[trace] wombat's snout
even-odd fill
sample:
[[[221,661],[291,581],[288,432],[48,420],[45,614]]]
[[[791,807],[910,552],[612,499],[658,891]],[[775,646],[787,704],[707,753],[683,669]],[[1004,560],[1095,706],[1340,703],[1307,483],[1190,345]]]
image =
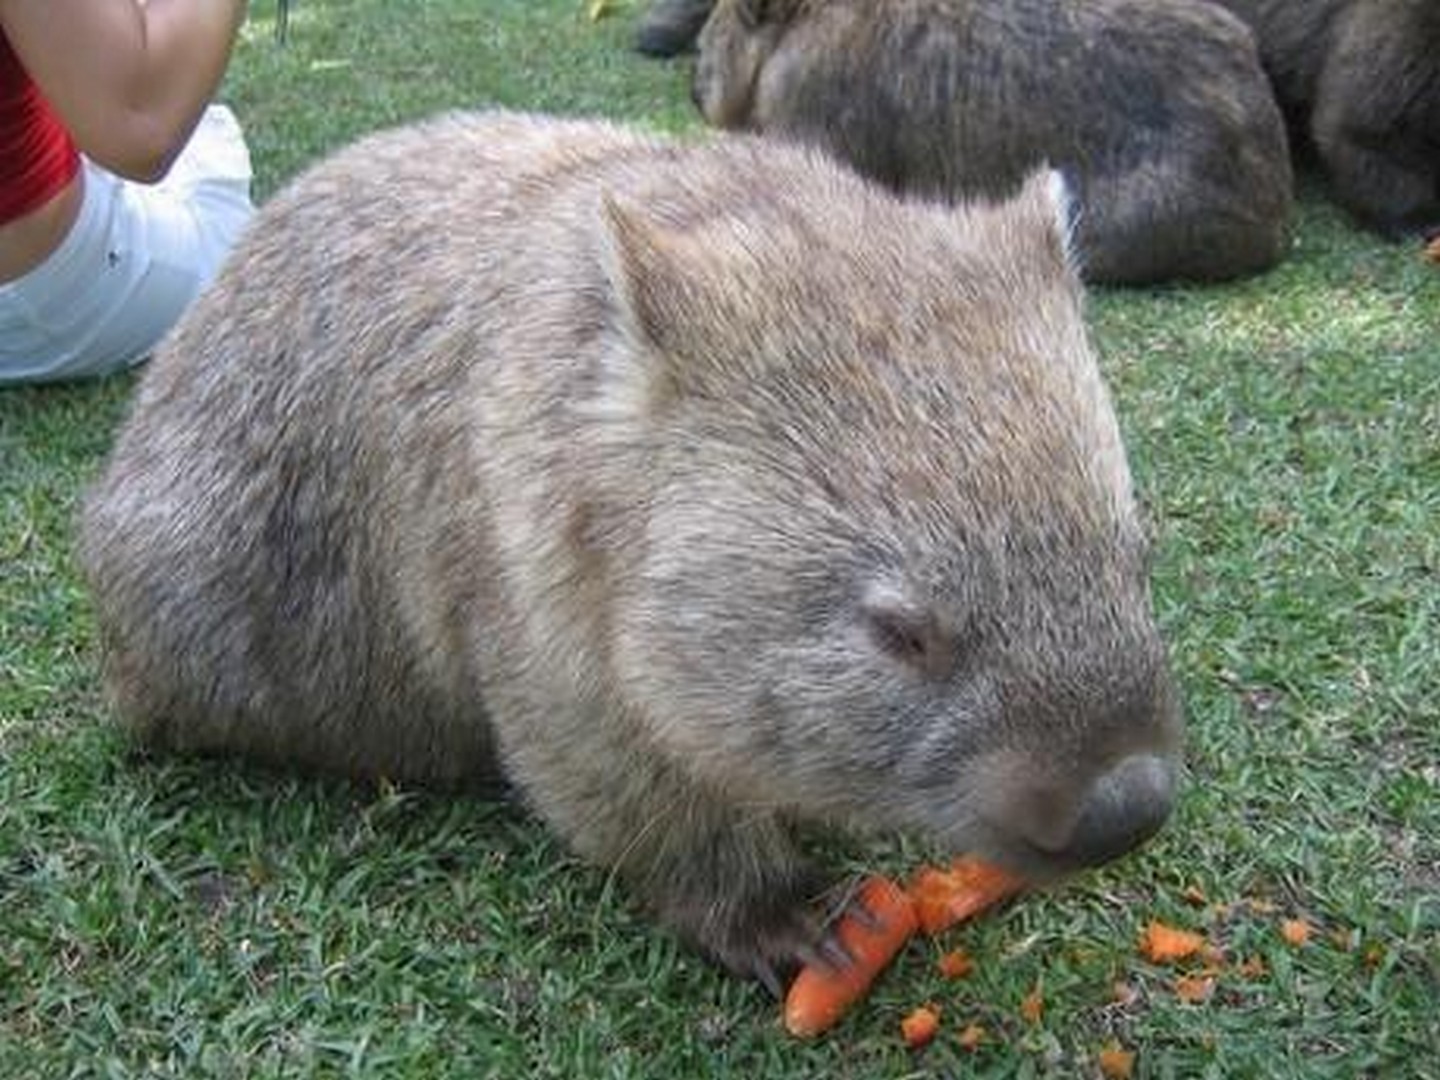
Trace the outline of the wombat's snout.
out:
[[[1094,866],[1116,858],[1145,841],[1159,830],[1174,806],[1177,783],[1175,762],[1153,754],[1143,753],[1127,757],[1097,779],[1085,794],[1073,827],[1059,835],[1049,824],[1026,830],[1028,841],[1043,852],[1071,865]]]

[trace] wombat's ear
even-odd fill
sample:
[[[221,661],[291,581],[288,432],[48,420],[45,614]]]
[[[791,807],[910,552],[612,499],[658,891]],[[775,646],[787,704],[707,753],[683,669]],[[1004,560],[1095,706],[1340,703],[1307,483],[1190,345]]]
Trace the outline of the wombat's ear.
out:
[[[1043,167],[1031,173],[1024,182],[1014,200],[1017,209],[1038,226],[1035,232],[1045,247],[1045,254],[1068,269],[1078,269],[1073,239],[1078,210],[1071,196],[1069,185],[1059,170],[1047,167]]]
[[[706,304],[679,237],[646,218],[642,210],[623,205],[607,194],[602,199],[602,214],[610,242],[604,254],[605,269],[619,303],[623,326],[638,345],[662,356],[670,354],[678,344],[676,330],[696,323]]]

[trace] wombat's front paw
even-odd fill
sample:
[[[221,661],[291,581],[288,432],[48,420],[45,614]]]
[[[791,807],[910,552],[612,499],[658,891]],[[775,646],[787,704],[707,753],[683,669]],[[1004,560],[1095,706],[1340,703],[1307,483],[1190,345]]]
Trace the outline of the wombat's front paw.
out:
[[[725,905],[722,910],[712,905],[691,932],[701,948],[731,972],[758,980],[778,999],[783,996],[785,984],[800,967],[815,964],[842,966],[851,961],[833,931],[837,912],[829,913],[810,899],[816,894],[797,889],[783,897],[754,898],[745,903]]]

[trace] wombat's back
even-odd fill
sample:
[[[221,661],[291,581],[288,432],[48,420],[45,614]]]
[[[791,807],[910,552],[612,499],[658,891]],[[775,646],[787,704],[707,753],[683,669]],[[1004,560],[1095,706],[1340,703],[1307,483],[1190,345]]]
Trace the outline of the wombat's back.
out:
[[[583,520],[602,472],[617,466],[638,349],[623,339],[609,202],[633,205],[682,233],[749,215],[762,233],[786,214],[830,236],[855,235],[872,202],[899,214],[895,200],[855,197],[866,185],[815,153],[739,137],[697,147],[661,142],[608,125],[498,112],[451,115],[366,138],[302,174],[264,206],[217,280],[149,363],[106,469],[85,504],[79,553],[97,606],[108,685],[123,720],[149,742],[182,750],[236,752],[277,762],[395,779],[472,780],[492,772],[495,747],[485,712],[540,663],[573,670],[604,651],[603,599],[580,551],[601,528]],[[632,498],[636,475],[615,484]]]

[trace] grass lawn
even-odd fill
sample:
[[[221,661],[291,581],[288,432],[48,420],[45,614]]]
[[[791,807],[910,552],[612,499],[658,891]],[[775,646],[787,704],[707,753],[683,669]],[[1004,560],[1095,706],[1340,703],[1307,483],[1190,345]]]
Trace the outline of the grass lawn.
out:
[[[787,1038],[762,990],[721,976],[646,922],[603,872],[582,866],[532,821],[505,807],[305,781],[228,764],[136,761],[108,725],[97,682],[90,613],[69,552],[72,512],[125,410],[132,381],[0,393],[0,1076],[749,1077],[1098,1076],[1095,1051],[1112,1040],[1136,1052],[1137,1077],[1440,1077],[1440,269],[1355,231],[1307,187],[1289,262],[1261,279],[1222,288],[1096,293],[1092,316],[1158,542],[1155,593],[1188,704],[1190,782],[1171,827],[1143,852],[1045,895],[1029,897],[937,944],[916,942],[851,1019],[813,1045]],[[580,0],[297,0],[286,48],[272,40],[273,0],[261,0],[237,52],[226,94],[250,133],[261,197],[324,151],[362,132],[444,107],[492,104],[619,117],[664,130],[700,133],[688,99],[688,62],[647,62],[627,50],[636,4],[592,25]],[[1228,958],[1208,1002],[1187,1005],[1174,994],[1176,972],[1139,959],[1134,939],[1151,918],[1206,931]],[[898,1017],[926,999],[943,1006],[942,1036],[919,1055],[900,1047]],[[840,856],[867,865],[910,867],[928,855],[911,841],[875,836]],[[960,943],[977,959],[973,976],[947,984],[933,959]],[[1316,927],[1308,945],[1287,945],[1278,929],[1291,916]],[[988,1034],[975,1052],[962,1050],[955,1031],[977,1021]],[[1020,1002],[1039,987],[1046,1007],[1037,1021],[1021,1017]]]

